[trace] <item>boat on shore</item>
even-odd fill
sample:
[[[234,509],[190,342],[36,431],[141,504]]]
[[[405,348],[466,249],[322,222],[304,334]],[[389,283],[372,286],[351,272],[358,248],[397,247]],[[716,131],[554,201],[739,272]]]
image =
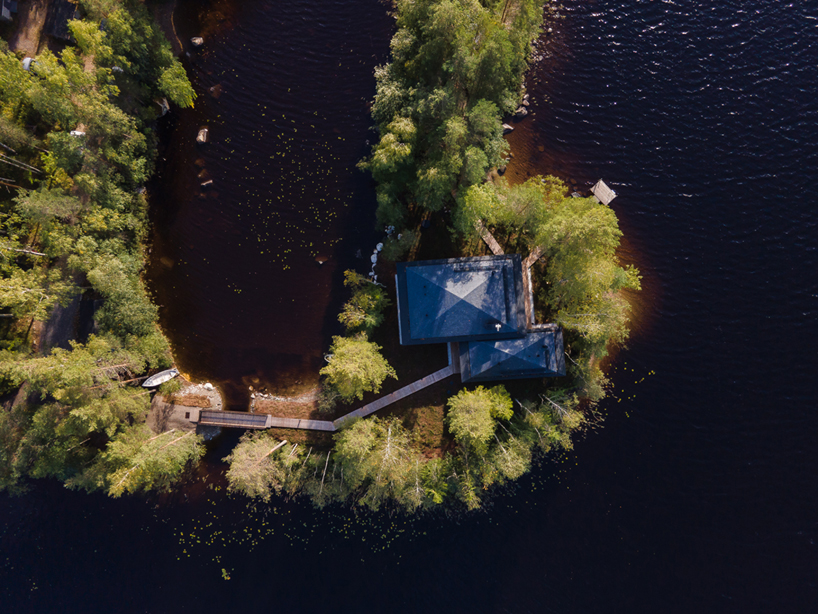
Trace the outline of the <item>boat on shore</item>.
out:
[[[165,370],[153,375],[143,382],[142,386],[148,388],[156,387],[174,378],[179,375],[179,371],[175,368],[170,368],[172,369]]]

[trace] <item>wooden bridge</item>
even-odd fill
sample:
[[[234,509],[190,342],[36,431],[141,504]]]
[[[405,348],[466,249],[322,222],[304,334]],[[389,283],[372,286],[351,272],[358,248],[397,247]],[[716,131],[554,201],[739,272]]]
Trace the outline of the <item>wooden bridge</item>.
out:
[[[267,428],[267,416],[263,414],[256,414],[245,412],[233,411],[201,410],[198,416],[198,423],[203,425],[252,429],[263,429]]]

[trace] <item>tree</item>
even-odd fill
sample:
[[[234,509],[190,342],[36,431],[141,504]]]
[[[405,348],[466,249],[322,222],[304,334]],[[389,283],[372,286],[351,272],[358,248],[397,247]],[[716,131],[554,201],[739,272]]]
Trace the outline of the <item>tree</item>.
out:
[[[344,285],[353,289],[353,296],[344,306],[338,317],[339,321],[344,325],[348,332],[355,332],[362,331],[368,334],[383,321],[383,311],[390,303],[385,290],[354,271],[349,270],[344,273]]]
[[[63,280],[59,270],[46,270],[42,268],[34,268],[27,270],[17,269],[7,278],[2,279],[0,285],[0,308],[8,309],[15,318],[19,319],[44,320],[56,303],[66,299],[73,290],[73,285]]]
[[[480,386],[471,391],[464,389],[448,401],[448,413],[446,417],[448,426],[454,435],[457,442],[466,447],[473,449],[480,453],[485,453],[494,434],[497,419],[509,420],[513,414],[513,404],[510,396],[503,386],[497,386],[490,389]]]
[[[281,465],[274,460],[271,455],[286,444],[286,440],[280,442],[272,437],[265,431],[260,432],[247,432],[229,455],[223,459],[229,466],[227,477],[230,491],[240,492],[250,497],[257,497],[266,502],[270,499],[272,493],[280,491],[285,478],[285,472]]]
[[[325,367],[320,370],[320,374],[326,377],[328,384],[334,388],[345,402],[349,402],[356,398],[360,400],[365,392],[379,392],[382,383],[388,376],[397,379],[397,374],[380,353],[380,346],[368,341],[365,334],[361,333],[351,337],[334,337],[330,350],[331,357]]]
[[[105,450],[88,470],[68,480],[66,486],[91,490],[102,487],[111,497],[118,497],[126,493],[131,493],[168,490],[190,464],[198,460],[204,452],[201,437],[193,432],[181,433],[169,431],[156,436],[145,424],[139,424],[124,429],[114,437]]]
[[[191,107],[193,106],[196,95],[183,67],[178,61],[174,61],[173,64],[164,70],[161,75],[158,82],[158,86],[161,92],[167,96],[171,102],[183,108]]]
[[[424,503],[426,496],[423,480],[422,460],[410,444],[410,435],[396,418],[386,419],[371,418],[364,420],[358,420],[335,436],[334,454],[349,488],[360,493],[359,502],[373,509],[377,509],[387,501],[394,500],[408,509],[414,509]]]

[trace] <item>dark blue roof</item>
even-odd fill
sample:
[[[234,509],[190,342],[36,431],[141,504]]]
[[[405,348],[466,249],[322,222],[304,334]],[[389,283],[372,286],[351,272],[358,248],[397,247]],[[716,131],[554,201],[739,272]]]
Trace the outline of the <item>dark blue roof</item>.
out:
[[[521,259],[518,254],[482,257],[398,263],[396,278],[401,344],[415,344],[487,339],[501,339],[523,336],[525,327],[525,319]]]
[[[547,377],[565,375],[565,361],[561,328],[555,327],[551,330],[530,332],[524,338],[494,341],[473,341],[460,344],[460,360],[461,378],[463,382]]]

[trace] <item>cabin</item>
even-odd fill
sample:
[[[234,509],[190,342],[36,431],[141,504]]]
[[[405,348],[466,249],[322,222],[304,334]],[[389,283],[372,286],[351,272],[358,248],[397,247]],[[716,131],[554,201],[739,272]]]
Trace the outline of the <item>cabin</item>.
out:
[[[521,257],[515,253],[480,257],[397,263],[396,281],[400,344],[405,345],[449,343],[450,361],[458,366],[462,382],[531,378],[565,375],[565,365],[562,332],[556,325],[532,326],[526,312],[527,291]]]
[[[512,338],[522,336],[526,328],[522,270],[520,255],[498,255],[493,256],[398,263],[396,278],[400,341],[404,345]]]

